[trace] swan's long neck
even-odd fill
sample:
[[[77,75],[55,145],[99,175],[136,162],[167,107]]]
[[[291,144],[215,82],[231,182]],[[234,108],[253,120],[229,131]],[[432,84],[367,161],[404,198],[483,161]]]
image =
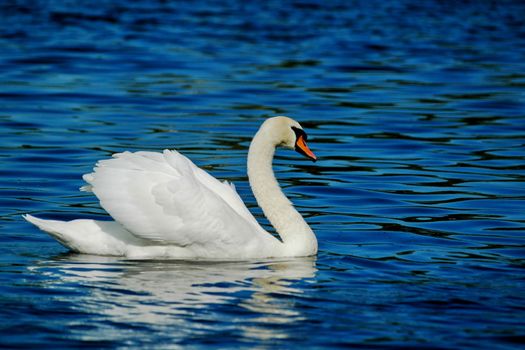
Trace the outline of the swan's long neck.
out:
[[[317,252],[317,241],[313,232],[297,210],[293,206],[291,202],[283,193],[274,175],[272,164],[276,146],[271,140],[270,135],[261,129],[255,136],[250,145],[248,156],[248,176],[251,187],[258,204],[262,209],[265,215],[279,234],[284,244],[285,254],[289,256],[303,256],[312,255]]]

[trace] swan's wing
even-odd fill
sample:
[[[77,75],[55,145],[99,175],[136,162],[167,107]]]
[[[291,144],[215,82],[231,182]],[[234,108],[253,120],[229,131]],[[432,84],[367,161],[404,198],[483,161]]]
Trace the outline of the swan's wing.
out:
[[[187,158],[175,151],[166,150],[162,153],[146,152],[132,153],[128,152],[117,154],[111,159],[98,162],[93,173],[84,175],[84,180],[91,185],[91,189],[99,199],[101,205],[113,218],[138,237],[162,243],[183,246],[195,244],[229,245],[230,244],[241,245],[265,235],[232,186],[226,183],[222,183],[195,165]]]

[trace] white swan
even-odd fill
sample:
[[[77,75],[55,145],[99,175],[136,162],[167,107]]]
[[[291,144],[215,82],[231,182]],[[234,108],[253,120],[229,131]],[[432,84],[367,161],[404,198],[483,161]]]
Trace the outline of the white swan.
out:
[[[98,198],[102,207],[110,214],[115,221],[98,221],[81,219],[70,221],[43,220],[27,214],[24,218],[52,236],[65,246],[76,252],[88,254],[122,256],[130,258],[221,259],[240,259],[307,256],[317,254],[317,240],[312,230],[282,192],[272,170],[272,162],[277,145],[293,149],[314,161],[316,157],[306,144],[307,137],[299,123],[287,117],[275,117],[265,120],[250,144],[248,155],[248,175],[250,184],[257,202],[282,239],[281,241],[265,231],[251,214],[231,184],[222,183],[195,165],[187,158],[176,151],[123,153],[115,154],[112,159],[99,161],[91,174],[83,175],[88,187]]]

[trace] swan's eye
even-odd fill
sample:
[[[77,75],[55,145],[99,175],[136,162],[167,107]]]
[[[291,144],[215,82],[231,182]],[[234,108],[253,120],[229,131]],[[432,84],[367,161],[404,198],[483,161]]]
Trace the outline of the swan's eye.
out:
[[[296,136],[296,140],[299,140],[301,137],[306,141],[308,137],[304,130],[293,126],[291,127],[294,132]]]

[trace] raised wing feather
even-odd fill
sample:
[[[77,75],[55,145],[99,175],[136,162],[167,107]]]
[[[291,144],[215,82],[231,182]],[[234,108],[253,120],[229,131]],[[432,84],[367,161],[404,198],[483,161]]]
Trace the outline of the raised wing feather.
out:
[[[133,234],[141,238],[167,244],[174,244],[179,246],[198,245],[212,245],[216,246],[231,245],[238,246],[260,238],[265,234],[250,213],[232,186],[226,183],[222,183],[195,165],[188,159],[176,151],[166,150],[162,153],[144,152],[132,153],[128,152],[117,154],[111,159],[98,162],[93,173],[84,175],[84,180],[91,185],[91,189],[99,199],[102,207],[117,221]]]

